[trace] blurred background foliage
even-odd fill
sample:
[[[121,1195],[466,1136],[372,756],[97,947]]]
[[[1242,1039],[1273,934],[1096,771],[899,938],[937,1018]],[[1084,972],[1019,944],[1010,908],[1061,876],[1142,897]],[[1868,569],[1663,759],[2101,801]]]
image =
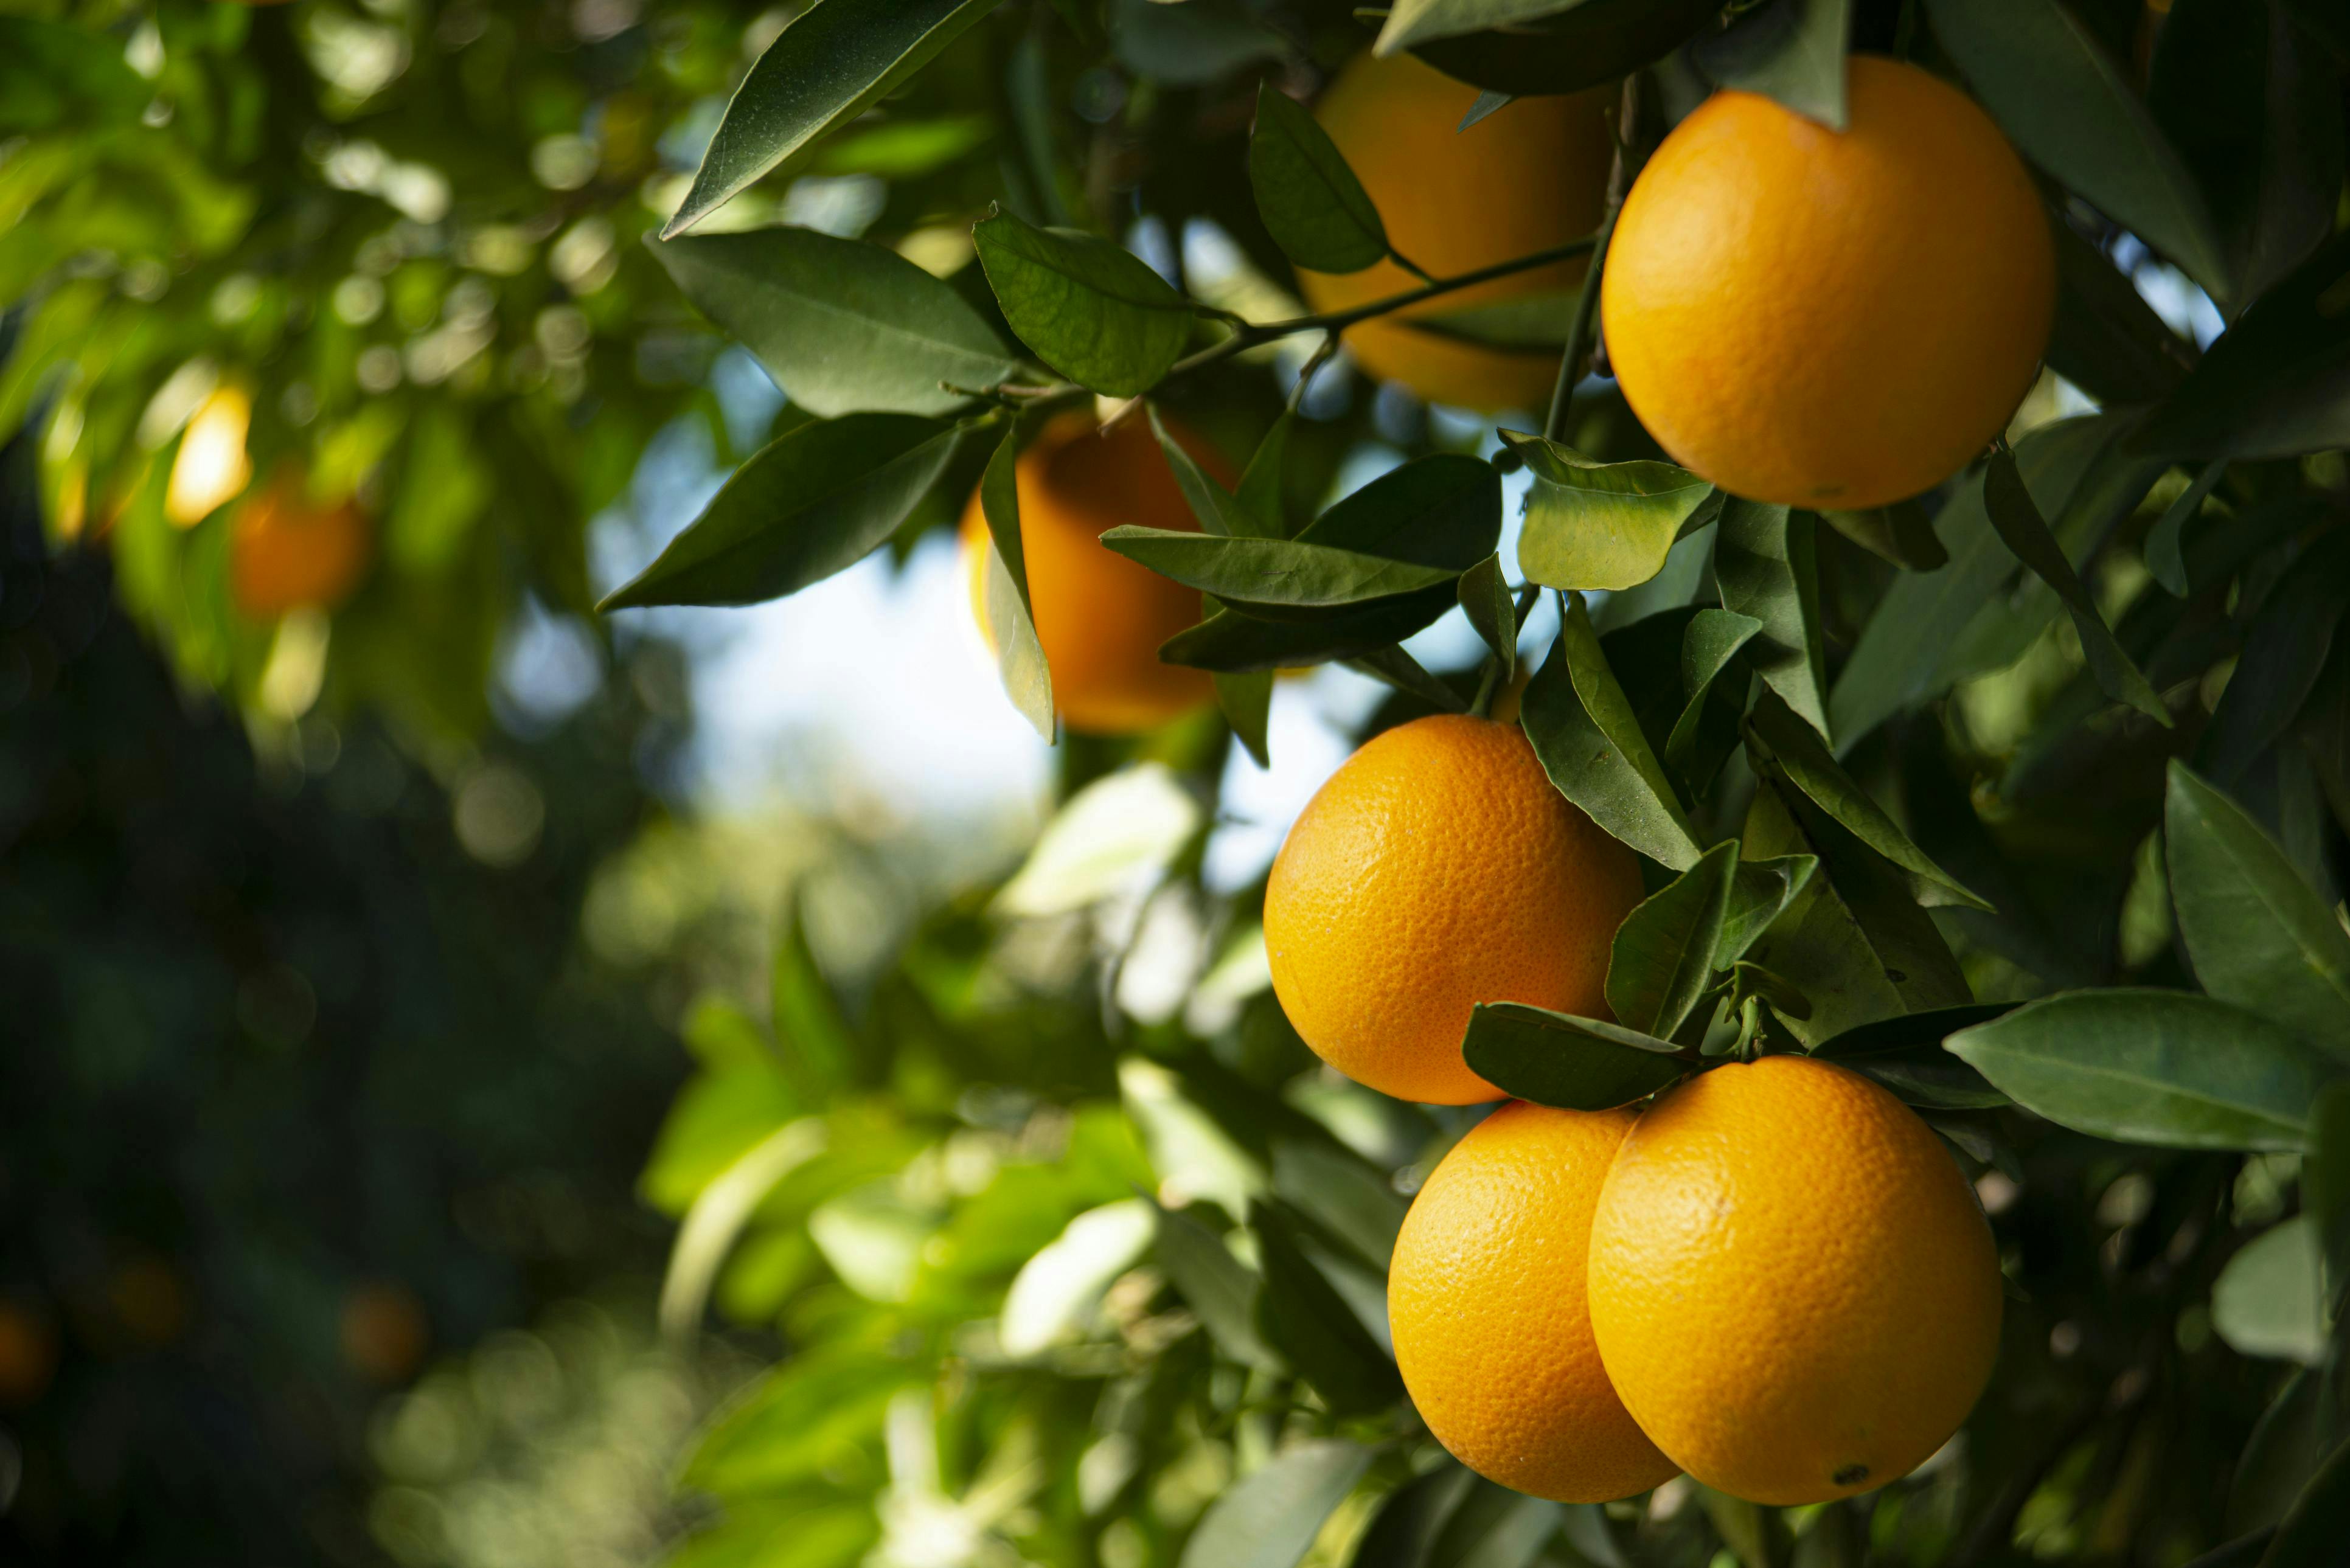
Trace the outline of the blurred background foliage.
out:
[[[2315,1326],[2233,1346],[2214,1328],[2214,1279],[2298,1201],[2292,1159],[2181,1157],[2095,1142],[2008,1110],[1939,1117],[1977,1179],[2015,1284],[2000,1378],[1963,1439],[1915,1478],[1860,1500],[1782,1516],[1673,1482],[1643,1504],[1565,1511],[1470,1481],[1394,1403],[1378,1274],[1405,1201],[1468,1116],[1390,1103],[1317,1071],[1270,999],[1253,913],[1278,821],[1211,717],[1134,743],[1066,741],[1051,765],[1066,806],[1023,864],[1043,763],[1001,790],[982,826],[829,785],[750,812],[700,810],[697,621],[588,616],[687,514],[672,504],[801,416],[685,305],[639,242],[676,208],[732,85],[795,11],[671,0],[300,0],[288,6],[11,0],[0,72],[0,436],[7,440],[0,613],[0,972],[17,1047],[0,1059],[0,1549],[14,1561],[511,1564],[682,1563],[700,1568],[1173,1563],[1240,1552],[1194,1527],[1233,1480],[1333,1459],[1299,1438],[1390,1439],[1296,1548],[1313,1566],[2126,1563],[2168,1568],[2278,1512],[2318,1452],[2307,1399],[2253,1425],[2323,1353]],[[808,150],[704,227],[786,222],[885,242],[986,305],[968,233],[988,203],[1121,237],[1208,301],[1261,317],[1291,309],[1291,276],[1238,180],[1258,75],[1305,91],[1369,36],[1340,2],[1007,5],[870,119]],[[2146,735],[2083,734],[2095,699],[2070,630],[2043,616],[2028,647],[1872,740],[1854,766],[1908,806],[1923,846],[2018,917],[1943,926],[1983,997],[2093,982],[2179,983],[2155,843],[2160,805],[2106,763]],[[1481,450],[1489,430],[1336,369],[1315,383],[1286,471],[1300,512],[1419,450]],[[237,597],[239,502],[273,483],[363,519],[363,563],[340,602],[257,615]],[[1277,752],[1326,768],[1354,737],[1426,710],[1336,671],[1284,691]],[[1275,411],[1305,344],[1190,379],[1177,400],[1197,428],[1243,453]],[[2333,775],[2264,762],[2247,784],[2333,897],[2341,868]],[[2095,582],[2111,617],[2167,636],[2137,551],[2189,476],[2174,472],[2116,524]],[[1892,569],[1824,535],[1827,631],[1840,658]],[[2125,235],[2111,248],[2181,344],[2218,332],[2210,301]],[[2339,510],[2337,456],[2239,472],[2216,516],[2296,488]],[[2071,8],[2116,57],[2148,70],[2164,8],[2099,0]],[[1654,451],[1604,389],[1569,440],[1607,459]],[[892,548],[907,563],[960,507],[958,473]],[[2015,432],[2093,406],[2052,375]],[[1443,627],[1416,649],[1457,674],[1475,644]],[[1857,5],[1860,44],[1890,40],[1901,6]],[[845,680],[849,654],[765,681]]]

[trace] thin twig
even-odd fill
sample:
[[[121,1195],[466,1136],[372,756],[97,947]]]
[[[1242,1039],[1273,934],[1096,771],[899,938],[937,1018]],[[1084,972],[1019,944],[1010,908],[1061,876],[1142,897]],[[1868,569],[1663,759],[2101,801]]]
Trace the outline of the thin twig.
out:
[[[1592,255],[1578,293],[1557,380],[1544,429],[1545,438],[1555,442],[1564,439],[1575,389],[1583,378],[1585,363],[1593,348],[1593,327],[1608,245],[1625,196],[1640,160],[1628,154],[1639,130],[1641,73],[1636,71],[1624,78],[1615,133],[1616,145],[1607,188],[1604,215],[1595,239]]]

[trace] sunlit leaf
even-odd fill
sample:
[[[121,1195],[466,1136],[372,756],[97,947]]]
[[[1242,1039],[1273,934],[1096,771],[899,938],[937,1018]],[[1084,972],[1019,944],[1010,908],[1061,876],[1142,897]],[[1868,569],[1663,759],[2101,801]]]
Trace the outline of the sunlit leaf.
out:
[[[1021,537],[1016,473],[1018,427],[1014,423],[1005,433],[983,472],[980,489],[983,515],[990,535],[991,552],[986,566],[985,598],[988,633],[997,650],[999,670],[1006,691],[1024,718],[1049,742],[1055,734],[1055,720],[1049,667],[1035,629]]]
[[[2255,1238],[2233,1255],[2212,1286],[2211,1326],[2229,1345],[2241,1355],[2318,1364],[2324,1357],[2327,1338],[2321,1284],[2318,1239],[2307,1215],[2290,1218]]]
[[[1185,1546],[1178,1568],[1294,1568],[1329,1516],[1367,1470],[1376,1452],[1367,1446],[1341,1438],[1317,1438],[1290,1445],[1226,1490],[1202,1518]]]
[[[1716,493],[1709,483],[1670,463],[1650,461],[1600,464],[1544,438],[1503,431],[1501,438],[1534,476],[1518,550],[1520,569],[1528,579],[1555,588],[1599,590],[1628,588],[1656,576],[1676,540],[1711,520]]]
[[[1191,304],[1136,255],[1106,240],[1077,233],[1033,227],[1009,213],[997,213],[977,224],[972,234],[988,281],[1011,327],[1047,365],[1084,387],[1113,396],[1139,395],[1154,386],[1180,357],[1191,336],[1194,317]]]

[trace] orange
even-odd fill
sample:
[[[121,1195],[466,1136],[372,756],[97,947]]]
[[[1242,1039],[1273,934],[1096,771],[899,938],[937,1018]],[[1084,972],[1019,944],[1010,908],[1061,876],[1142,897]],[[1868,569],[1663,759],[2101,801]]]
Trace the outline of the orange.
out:
[[[1405,53],[1383,59],[1365,53],[1342,71],[1322,98],[1315,113],[1378,207],[1393,249],[1438,277],[1454,275],[1565,244],[1594,232],[1601,218],[1613,146],[1604,112],[1613,89],[1517,99],[1462,131],[1458,128],[1480,93]],[[1562,338],[1586,263],[1579,258],[1467,288],[1347,329],[1343,341],[1369,375],[1399,382],[1425,400],[1489,411],[1544,409],[1560,369],[1558,348],[1514,349],[1460,341],[1409,324],[1409,320],[1536,296],[1558,296],[1557,326]],[[1422,286],[1422,281],[1388,259],[1342,276],[1299,271],[1300,286],[1315,313],[1336,311]]]
[[[1860,56],[1849,60],[1849,130],[1840,134],[1747,91],[1718,91],[1667,136],[1631,188],[1614,234],[1600,286],[1607,353],[1629,406],[1671,457],[1732,493],[1764,502],[1851,510],[1887,504],[1927,490],[1959,471],[2000,431],[2032,383],[2053,323],[2056,271],[2049,222],[2031,178],[1990,117],[1959,90],[1908,64]]]
[[[1388,1274],[1388,1312],[1396,1356],[1413,1402],[1437,1438],[1470,1469],[1517,1490],[1564,1502],[1604,1502],[1653,1488],[1678,1470],[1633,1423],[1603,1369],[1587,1315],[1585,1263],[1592,1215],[1612,1158],[1636,1117],[1630,1110],[1584,1113],[1517,1103],[1499,1108],[1452,1147],[1416,1197],[1399,1235]]]
[[[0,1297],[0,1407],[16,1408],[31,1405],[47,1390],[56,1372],[57,1360],[57,1334],[47,1316],[16,1302]]]
[[[246,503],[236,517],[231,545],[231,588],[239,609],[252,619],[271,620],[298,607],[332,608],[348,597],[364,574],[372,556],[372,530],[368,519],[350,501],[325,509],[309,503],[298,480],[284,476]]]
[[[346,1366],[370,1381],[389,1385],[404,1381],[420,1366],[430,1343],[430,1328],[422,1304],[406,1286],[391,1282],[372,1282],[355,1287],[345,1296],[338,1317],[338,1341]]]
[[[1159,646],[1201,618],[1201,595],[1111,551],[1098,542],[1098,535],[1119,524],[1193,532],[1199,527],[1145,419],[1131,416],[1100,435],[1087,415],[1075,413],[1055,420],[1020,457],[1015,469],[1023,553],[1038,640],[1045,654],[1056,706],[1071,730],[1101,734],[1134,733],[1152,728],[1212,699],[1212,678],[1203,670],[1160,662]],[[985,583],[990,537],[976,491],[963,514],[962,538],[974,615],[986,633]],[[1229,485],[1234,478],[1228,463],[1202,440],[1161,416],[1170,433],[1209,472]]]
[[[1585,1015],[1606,1015],[1603,986],[1615,929],[1643,895],[1636,858],[1555,789],[1517,727],[1461,715],[1436,715],[1390,729],[1365,744],[1326,781],[1293,825],[1271,869],[1263,923],[1275,993],[1291,1023],[1318,1056],[1348,1077],[1393,1096],[1445,1105],[1501,1098],[1501,1092],[1468,1068],[1460,1048],[1474,1003],[1509,1000]]]
[[[1710,1070],[1667,1095],[1642,1116],[1619,1147],[1593,1216],[1589,1254],[1589,1312],[1603,1363],[1626,1406],[1656,1445],[1706,1486],[1756,1502],[1783,1506],[1816,1502],[1884,1486],[1926,1460],[1961,1424],[1991,1376],[2000,1334],[2003,1291],[1995,1247],[1977,1199],[1952,1157],[1915,1113],[1870,1080],[1815,1058],[1777,1055]]]

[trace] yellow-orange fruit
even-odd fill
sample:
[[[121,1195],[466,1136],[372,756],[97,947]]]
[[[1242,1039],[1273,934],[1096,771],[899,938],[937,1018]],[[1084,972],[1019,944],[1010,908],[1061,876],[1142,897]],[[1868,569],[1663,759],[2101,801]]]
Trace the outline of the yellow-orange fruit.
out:
[[[1600,290],[1604,341],[1622,392],[1643,423],[1675,460],[1733,493],[1763,502],[1850,510],[1887,504],[1926,490],[1957,472],[2000,431],[2032,383],[2053,323],[2056,266],[2048,218],[2026,170],[1988,115],[1959,90],[1909,64],[1860,56],[1849,60],[1849,130],[1839,134],[1751,92],[1718,91],[1664,139],[1631,189],[1613,235]]]
[[[1323,96],[1315,113],[1378,207],[1393,249],[1435,275],[1454,275],[1566,244],[1592,233],[1602,216],[1612,145],[1604,113],[1612,90],[1517,99],[1461,131],[1460,125],[1480,93],[1405,53],[1382,59],[1365,52],[1343,70]],[[1465,289],[1347,329],[1343,340],[1369,375],[1400,382],[1425,400],[1489,411],[1546,408],[1560,367],[1557,349],[1515,349],[1458,340],[1409,324],[1409,320],[1538,295],[1569,296],[1583,278],[1586,262],[1577,258]],[[1299,273],[1300,287],[1316,313],[1344,309],[1421,286],[1422,281],[1388,259],[1347,275]],[[1561,331],[1571,306],[1561,304]]]
[[[1465,716],[1439,714],[1403,724],[1371,739],[1331,776],[1294,824],[1271,869],[1263,919],[1274,987],[1290,1022],[1315,1053],[1348,1077],[1397,1097],[1439,1104],[1469,1104],[1502,1096],[1463,1062],[1460,1047],[1474,1003],[1506,1000],[1587,1015],[1606,1015],[1603,986],[1615,929],[1643,895],[1636,858],[1555,789],[1518,727]]]
[[[1015,465],[1022,549],[1035,627],[1048,665],[1055,705],[1071,730],[1101,734],[1134,733],[1152,728],[1212,699],[1212,680],[1206,671],[1160,661],[1159,646],[1201,618],[1201,595],[1113,552],[1098,543],[1101,533],[1120,524],[1192,532],[1199,527],[1145,419],[1130,417],[1100,434],[1089,417],[1075,413],[1052,421]],[[984,600],[989,537],[978,494],[973,493],[962,524],[972,612],[992,640]],[[1168,431],[1208,471],[1228,485],[1235,477],[1222,455],[1191,432],[1167,420]]]
[[[297,607],[334,608],[357,587],[373,556],[373,530],[366,515],[348,501],[323,509],[308,502],[298,481],[283,477],[247,501],[236,516],[231,544],[231,589],[238,608],[250,618],[268,621]]]
[[[1388,1300],[1396,1357],[1413,1402],[1437,1438],[1470,1469],[1520,1491],[1572,1503],[1611,1501],[1656,1487],[1678,1469],[1638,1428],[1607,1379],[1586,1311],[1586,1261],[1592,1215],[1610,1162],[1635,1118],[1630,1110],[1583,1113],[1520,1103],[1500,1107],[1450,1150],[1412,1201],[1389,1265]]]
[[[1918,1466],[1958,1429],[1989,1379],[1998,1347],[2003,1293],[1995,1246],[1977,1199],[1951,1156],[1915,1113],[1870,1080],[1816,1058],[1774,1055],[1704,1073],[1669,1094],[1641,1117],[1618,1149],[1594,1213],[1589,1249],[1589,1311],[1603,1364],[1626,1406],[1656,1445],[1706,1486],[1756,1502],[1783,1506],[1816,1502],[1884,1486]]]
[[[0,1298],[0,1407],[16,1408],[33,1404],[47,1388],[57,1366],[57,1333],[47,1316],[14,1301]]]

